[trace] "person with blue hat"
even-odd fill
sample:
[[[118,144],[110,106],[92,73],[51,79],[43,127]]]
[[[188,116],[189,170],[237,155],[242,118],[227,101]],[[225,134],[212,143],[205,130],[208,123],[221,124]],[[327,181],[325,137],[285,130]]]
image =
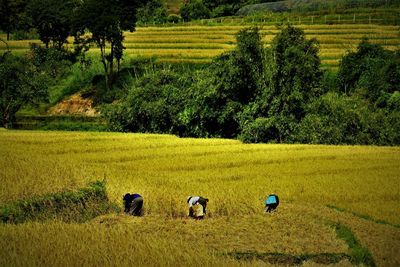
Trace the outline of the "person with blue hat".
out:
[[[271,194],[266,198],[265,203],[266,209],[265,211],[270,213],[274,211],[278,206],[279,204],[279,200],[278,196],[274,194]]]

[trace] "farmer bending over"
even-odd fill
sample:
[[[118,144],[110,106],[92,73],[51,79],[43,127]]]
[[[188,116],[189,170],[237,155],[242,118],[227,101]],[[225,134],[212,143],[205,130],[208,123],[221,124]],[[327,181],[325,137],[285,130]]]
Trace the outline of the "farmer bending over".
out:
[[[197,219],[203,219],[206,212],[206,210],[207,202],[210,201],[206,198],[205,198],[198,196],[190,196],[187,198],[187,202],[189,206],[189,217],[191,217]]]
[[[274,194],[270,194],[265,201],[266,208],[266,212],[268,212],[270,213],[276,209],[279,204],[279,200],[278,196]]]
[[[142,215],[143,199],[141,195],[134,193],[136,194],[132,194],[128,193],[123,197],[124,205],[124,212],[125,212],[134,216],[140,216]]]

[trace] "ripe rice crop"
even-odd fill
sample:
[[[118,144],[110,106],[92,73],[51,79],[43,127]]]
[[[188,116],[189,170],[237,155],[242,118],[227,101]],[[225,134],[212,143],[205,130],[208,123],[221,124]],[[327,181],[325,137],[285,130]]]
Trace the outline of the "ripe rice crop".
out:
[[[184,26],[183,25],[171,27],[138,27],[136,31],[132,33],[126,33],[124,43],[127,48],[126,54],[132,56],[142,56],[157,57],[160,61],[173,62],[210,62],[212,58],[226,51],[233,49],[236,41],[235,34],[240,30],[246,27],[245,25],[220,25],[214,26],[188,25]],[[323,66],[332,70],[336,70],[340,58],[349,50],[354,50],[364,36],[369,38],[371,43],[382,44],[386,49],[397,50],[400,46],[400,39],[397,26],[387,26],[368,24],[346,24],[324,25],[295,25],[305,31],[307,38],[316,38],[320,44],[320,53]],[[280,31],[277,27],[270,25],[260,25],[263,36],[263,40],[266,46],[270,45],[273,38]],[[9,45],[12,50],[19,54],[25,53],[28,49],[31,40],[23,41],[10,41]],[[99,50],[95,47],[91,49],[91,53],[98,54]],[[69,46],[72,47],[73,38],[68,38]],[[4,43],[0,43],[0,51],[6,48]],[[38,43],[40,41],[36,40],[34,42]]]
[[[400,242],[400,228],[392,225],[399,225],[400,151],[398,147],[244,144],[236,140],[179,138],[169,135],[80,132],[45,132],[0,130],[0,205],[6,203],[39,195],[84,187],[90,181],[106,179],[108,199],[121,206],[122,195],[127,192],[138,192],[145,198],[145,217],[135,218],[120,214],[103,215],[85,224],[50,221],[43,223],[30,222],[18,225],[0,224],[0,266],[29,265],[53,266],[78,265],[180,265],[203,264],[215,266],[254,265],[254,261],[240,263],[223,255],[228,252],[285,253],[289,255],[324,253],[348,253],[348,248],[344,241],[337,238],[331,224],[340,223],[348,226],[363,245],[368,246],[378,266],[395,266],[400,264],[400,256],[397,252]],[[198,194],[210,198],[207,217],[203,222],[186,219],[186,196]],[[263,200],[272,191],[280,196],[281,203],[276,214],[263,214]],[[367,215],[376,220],[383,220],[388,224],[381,224],[355,216],[351,212]],[[326,205],[342,208],[347,212],[339,212]]]

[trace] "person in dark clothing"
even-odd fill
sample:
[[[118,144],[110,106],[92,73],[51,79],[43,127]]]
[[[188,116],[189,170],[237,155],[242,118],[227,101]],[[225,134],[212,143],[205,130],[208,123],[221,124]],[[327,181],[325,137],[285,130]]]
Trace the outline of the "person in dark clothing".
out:
[[[187,202],[189,206],[189,217],[195,218],[198,219],[203,219],[205,214],[206,214],[206,210],[207,202],[210,201],[206,198],[198,196],[193,196],[195,197],[190,196],[187,198]]]
[[[124,206],[124,212],[125,212],[134,216],[141,216],[142,214],[143,203],[143,199],[141,195],[134,193],[136,194],[134,194],[126,193],[123,198]]]
[[[267,212],[271,213],[272,212],[277,208],[279,204],[279,200],[278,196],[274,194],[270,194],[265,201],[266,211]]]

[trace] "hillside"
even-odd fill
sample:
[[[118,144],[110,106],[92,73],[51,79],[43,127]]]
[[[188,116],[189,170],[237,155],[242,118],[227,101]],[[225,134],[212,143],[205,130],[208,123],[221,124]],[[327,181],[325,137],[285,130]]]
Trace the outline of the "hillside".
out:
[[[234,48],[236,43],[235,34],[247,26],[223,24],[222,26],[218,25],[213,26],[191,25],[168,27],[140,27],[133,33],[126,33],[125,38],[126,54],[133,57],[141,56],[150,57],[156,57],[159,61],[168,62],[180,62],[199,63],[210,62],[212,58],[217,56],[224,52]],[[398,33],[398,26],[363,24],[348,24],[326,25],[295,25],[304,30],[308,38],[316,38],[320,44],[320,55],[322,62],[322,66],[327,69],[336,70],[342,56],[349,50],[355,49],[363,37],[369,38],[371,42],[383,45],[387,49],[394,50],[398,48],[400,44],[400,37]],[[263,39],[267,47],[273,38],[279,30],[276,26],[258,24],[262,29]],[[29,40],[27,41],[9,41],[8,43],[11,49],[16,53],[23,53],[27,51],[30,42],[40,43],[38,40]],[[99,49],[93,48],[90,53],[98,53]],[[0,44],[0,49],[5,49],[4,44]]]
[[[373,8],[394,6],[398,7],[400,3],[398,0],[388,0],[384,1],[380,0],[287,0],[283,1],[271,2],[255,4],[243,6],[237,13],[237,15],[249,15],[257,13],[274,12],[308,12],[312,11],[319,12],[336,12],[339,10],[345,10],[355,8]]]

